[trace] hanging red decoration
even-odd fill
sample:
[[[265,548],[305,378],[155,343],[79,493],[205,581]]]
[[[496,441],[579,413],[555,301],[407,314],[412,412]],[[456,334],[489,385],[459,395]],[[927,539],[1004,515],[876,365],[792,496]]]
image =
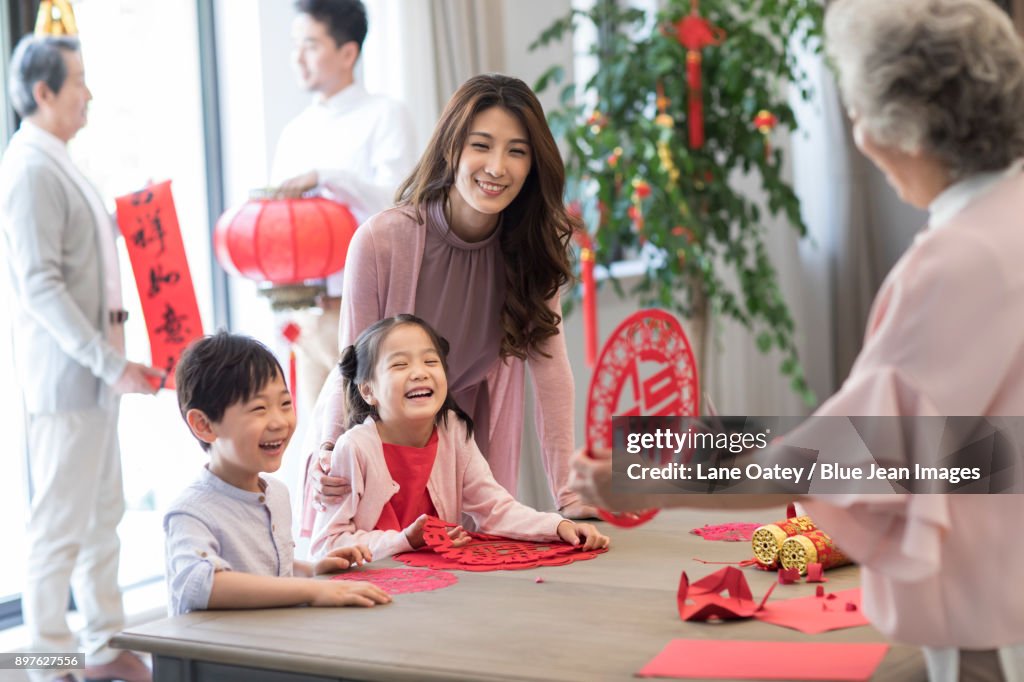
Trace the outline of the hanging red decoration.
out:
[[[593,368],[597,355],[597,315],[596,284],[594,271],[596,260],[593,241],[589,233],[583,230],[575,230],[574,235],[574,240],[580,248],[580,268],[583,291],[582,302],[584,329],[585,360],[588,367]]]
[[[282,335],[289,343],[289,381],[288,385],[292,393],[293,409],[298,410],[296,382],[297,384],[297,378],[296,360],[295,345],[301,333],[300,327],[294,321],[288,321],[281,330]]]
[[[228,271],[256,281],[278,286],[301,284],[304,280],[321,279],[341,269],[344,265],[349,244],[358,224],[346,206],[321,197],[281,199],[256,196],[244,204],[223,214],[215,227],[214,246],[218,261]],[[275,307],[305,307],[291,304],[270,294]]]
[[[713,26],[698,13],[698,0],[692,0],[691,12],[673,24],[677,39],[687,50],[687,81],[689,92],[689,136],[690,146],[696,150],[704,145],[704,125],[702,97],[701,63],[702,59],[700,51],[706,47],[720,44],[725,37],[725,33],[721,28]]]

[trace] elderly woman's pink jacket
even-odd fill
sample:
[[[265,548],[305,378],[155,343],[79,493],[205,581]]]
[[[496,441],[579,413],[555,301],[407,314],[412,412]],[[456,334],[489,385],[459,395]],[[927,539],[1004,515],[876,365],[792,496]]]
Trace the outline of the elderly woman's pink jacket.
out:
[[[821,407],[817,415],[910,416],[1024,416],[1024,174],[1016,172],[974,199],[948,222],[922,231],[886,279],[872,307],[864,347],[841,390]],[[834,536],[838,546],[862,564],[863,608],[878,630],[899,640],[928,646],[985,649],[1024,643],[1024,541],[1024,495],[894,495],[845,495],[808,500],[805,506],[818,525]],[[1022,474],[1022,462],[1016,460],[1016,477]]]

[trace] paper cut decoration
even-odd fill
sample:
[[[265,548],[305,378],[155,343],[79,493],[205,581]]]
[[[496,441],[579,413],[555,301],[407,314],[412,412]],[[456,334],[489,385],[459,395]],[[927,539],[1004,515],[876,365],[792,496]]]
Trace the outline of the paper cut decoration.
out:
[[[688,339],[680,324],[672,315],[660,310],[640,310],[624,320],[608,339],[602,349],[590,383],[585,428],[588,454],[598,447],[612,448],[612,416],[651,416],[668,415],[689,416],[698,414],[699,388],[696,364]],[[624,527],[636,526],[652,518],[658,510],[627,513],[614,513],[599,509],[599,517],[611,523]]]
[[[824,586],[820,584],[816,586],[816,597],[824,597],[825,593],[825,591]]]
[[[784,585],[793,584],[799,581],[800,575],[798,569],[791,569],[783,568],[778,570],[778,583]]]
[[[809,634],[816,634],[833,630],[865,625],[869,624],[860,607],[860,588],[855,588],[829,594],[824,597],[814,596],[772,601],[768,603],[753,616],[758,620],[793,629]],[[847,610],[844,604],[853,604],[853,610]]]
[[[786,568],[795,568],[802,574],[807,572],[809,564],[816,563],[821,565],[822,569],[832,568],[847,565],[851,561],[836,546],[831,537],[820,530],[814,530],[809,532],[788,538],[783,542],[779,552],[779,562]]]
[[[454,574],[444,571],[430,569],[384,568],[382,569],[371,569],[355,570],[333,576],[331,580],[367,581],[383,589],[391,595],[430,591],[444,588],[456,583],[459,579]]]
[[[699,580],[691,585],[685,570],[681,576],[677,596],[677,604],[680,618],[685,621],[705,621],[711,619],[725,620],[751,617],[764,606],[774,587],[770,586],[759,604],[755,603],[745,577],[739,569],[730,566],[719,570]]]
[[[398,554],[395,559],[410,566],[470,571],[516,570],[546,566],[556,566],[593,558],[608,549],[583,551],[578,547],[557,541],[547,543],[515,540],[477,533],[469,533],[473,541],[461,547],[455,547],[447,532],[455,524],[448,524],[435,517],[429,517],[424,525],[423,534],[426,547],[417,551]]]
[[[870,679],[885,656],[889,645],[882,643],[863,644],[852,643],[786,642],[676,639],[672,641],[635,675],[642,677],[662,677],[681,678],[781,680],[834,680],[856,682]]]
[[[823,576],[823,567],[821,563],[807,563],[807,574],[806,581],[810,583],[823,583],[829,580]]]
[[[682,573],[677,594],[677,606],[681,620],[689,621],[726,620],[752,618],[811,634],[868,624],[860,610],[860,589],[856,588],[829,594],[825,597],[815,596],[768,602],[776,583],[771,585],[759,603],[755,603],[750,588],[742,571],[729,565],[691,584],[686,573]],[[823,609],[827,600],[837,600],[854,605],[855,610],[849,611],[835,603]]]
[[[126,245],[136,282],[150,342],[152,365],[167,372],[167,379],[161,384],[159,379],[150,378],[154,388],[174,388],[174,370],[184,348],[195,339],[203,335],[202,324],[171,191],[171,181],[163,181],[131,194],[116,198],[117,220]]]
[[[783,543],[787,538],[813,531],[816,527],[812,520],[806,516],[790,517],[784,520],[761,526],[754,531],[751,542],[755,559],[763,566],[770,569],[778,567],[778,555]]]
[[[700,528],[691,529],[690,533],[697,535],[706,540],[713,541],[745,542],[751,540],[753,533],[761,525],[756,523],[727,523],[716,525],[706,525]]]

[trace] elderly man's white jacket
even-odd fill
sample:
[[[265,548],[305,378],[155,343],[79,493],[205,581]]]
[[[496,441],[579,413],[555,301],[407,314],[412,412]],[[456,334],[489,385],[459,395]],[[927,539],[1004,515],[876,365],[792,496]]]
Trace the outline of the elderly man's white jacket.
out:
[[[108,341],[109,314],[104,283],[104,265],[98,229],[113,229],[113,224],[98,225],[86,196],[58,160],[34,140],[24,128],[13,136],[0,164],[0,225],[4,238],[6,260],[12,295],[14,355],[28,413],[51,413],[87,409],[108,405],[113,397],[109,386],[122,374],[127,360]]]

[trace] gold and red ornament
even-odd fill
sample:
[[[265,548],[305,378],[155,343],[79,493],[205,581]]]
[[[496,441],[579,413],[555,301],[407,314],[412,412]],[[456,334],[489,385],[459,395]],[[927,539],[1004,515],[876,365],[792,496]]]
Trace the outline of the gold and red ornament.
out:
[[[74,36],[78,34],[77,23],[69,0],[43,0],[40,4],[34,31],[35,35],[40,36],[48,35],[53,36]]]
[[[670,130],[674,127],[675,123],[674,119],[667,112],[667,108],[671,101],[665,95],[662,83],[659,80],[656,84],[656,105],[659,112],[654,121],[657,126]]]
[[[638,235],[638,239],[641,244],[645,244],[646,240],[644,233],[645,223],[642,210],[637,203],[633,203],[627,210],[627,214],[631,221]]]
[[[778,118],[768,110],[763,109],[758,112],[753,121],[755,128],[764,136],[765,154],[766,160],[770,158],[771,150],[770,135],[778,123]]]
[[[657,151],[661,168],[665,172],[669,179],[670,183],[675,184],[679,181],[680,172],[674,162],[671,149],[668,140],[662,140],[657,141]]]
[[[616,168],[619,161],[624,153],[622,147],[618,146],[613,149],[611,156],[610,154],[607,159],[607,163],[609,167]]]
[[[850,559],[837,547],[830,536],[819,529],[787,538],[781,545],[778,556],[779,561],[785,569],[796,569],[802,575],[807,574],[808,564],[820,564],[823,569],[838,567],[851,563]]]
[[[586,122],[586,125],[590,128],[590,132],[595,135],[599,134],[603,128],[607,125],[607,118],[599,111],[596,110],[591,113]]]
[[[641,244],[645,242],[644,230],[645,224],[643,214],[642,201],[650,196],[651,192],[651,187],[646,181],[640,178],[634,178],[631,183],[632,188],[631,199],[631,205],[627,212],[636,227]]]
[[[790,517],[772,524],[763,525],[754,531],[751,541],[752,548],[756,561],[762,568],[773,569],[779,565],[779,554],[785,541],[791,537],[808,533],[817,529],[814,523],[808,516]]]
[[[714,26],[698,13],[698,0],[692,0],[690,12],[674,24],[676,38],[687,51],[686,61],[687,65],[687,81],[689,92],[689,110],[688,121],[690,146],[696,150],[704,145],[704,122],[702,96],[701,61],[701,50],[706,47],[720,44],[725,37],[725,32],[721,28]]]

